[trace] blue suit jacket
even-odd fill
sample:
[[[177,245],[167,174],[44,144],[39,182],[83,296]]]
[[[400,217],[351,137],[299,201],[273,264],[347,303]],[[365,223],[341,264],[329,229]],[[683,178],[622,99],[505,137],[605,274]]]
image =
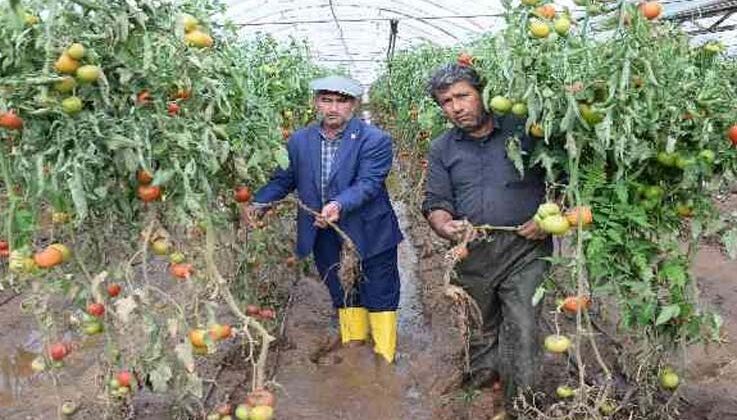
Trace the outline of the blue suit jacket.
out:
[[[308,207],[319,212],[323,202],[336,201],[341,205],[339,226],[355,243],[363,259],[369,258],[397,245],[403,238],[385,186],[385,179],[392,166],[392,140],[388,134],[353,117],[348,123],[334,161],[326,190],[326,199],[322,200],[320,188],[321,176],[321,139],[319,123],[315,123],[295,132],[288,142],[289,167],[285,170],[276,170],[269,183],[256,192],[254,201],[258,203],[270,203],[280,200],[296,188],[299,199]],[[296,252],[299,257],[305,257],[312,252],[317,230],[313,225],[314,217],[299,208],[297,219],[297,236]]]

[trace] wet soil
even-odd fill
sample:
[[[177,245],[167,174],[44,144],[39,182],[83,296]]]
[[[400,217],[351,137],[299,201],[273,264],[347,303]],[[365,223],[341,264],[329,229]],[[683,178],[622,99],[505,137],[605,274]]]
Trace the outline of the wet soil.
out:
[[[335,320],[326,289],[315,276],[304,276],[294,284],[281,339],[274,348],[279,351],[278,365],[272,367],[273,378],[268,386],[277,392],[277,418],[285,419],[492,419],[499,396],[489,389],[473,390],[461,388],[462,341],[447,302],[442,294],[442,276],[446,266],[442,256],[447,245],[431,233],[424,222],[413,210],[397,206],[407,238],[400,248],[402,284],[397,364],[388,365],[374,355],[370,346],[341,348],[313,364],[309,356],[324,338],[335,333]],[[73,419],[101,419],[106,404],[100,394],[102,373],[98,359],[102,336],[89,338],[69,335],[76,347],[63,368],[55,371],[61,386],[56,387],[51,373],[34,373],[29,366],[44,346],[34,318],[18,309],[22,298],[11,291],[1,291],[0,299],[0,419],[55,419],[58,404],[67,398],[80,402],[82,407]],[[685,401],[681,418],[688,420],[737,420],[737,306],[737,261],[728,261],[714,244],[704,244],[698,252],[693,270],[698,279],[703,303],[721,314],[724,320],[725,343],[689,346],[683,385],[680,390]],[[198,366],[212,391],[206,405],[207,410],[222,402],[240,403],[250,383],[249,365],[234,342],[216,357],[198,361]],[[172,399],[142,392],[137,395],[132,419],[174,419],[169,409]],[[555,368],[568,366],[565,361],[545,359],[545,364]],[[737,200],[733,197],[726,207],[727,212],[737,210]]]
[[[313,362],[310,356],[326,339],[336,335],[335,316],[326,287],[316,277],[305,277],[296,284],[293,303],[289,311],[285,330],[289,348],[280,355],[281,362],[273,379],[282,390],[278,411],[280,417],[287,419],[398,419],[402,418],[427,419],[432,418],[433,402],[430,389],[436,374],[437,358],[429,319],[424,315],[417,273],[418,257],[411,241],[403,241],[399,250],[401,289],[397,358],[395,364],[390,365],[374,354],[370,343],[356,347],[341,347]],[[406,217],[402,216],[403,226],[406,232]]]

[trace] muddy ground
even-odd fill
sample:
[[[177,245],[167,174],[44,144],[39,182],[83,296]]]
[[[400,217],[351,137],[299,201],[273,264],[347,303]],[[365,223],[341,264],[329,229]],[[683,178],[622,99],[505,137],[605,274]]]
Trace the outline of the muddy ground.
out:
[[[396,365],[388,366],[374,356],[369,346],[340,349],[313,363],[309,356],[325,337],[335,333],[335,321],[325,289],[310,269],[295,278],[286,278],[282,284],[290,297],[283,325],[274,325],[274,332],[281,337],[274,347],[269,387],[278,394],[277,419],[339,419],[343,420],[414,419],[491,419],[500,395],[488,389],[470,390],[460,388],[461,341],[441,289],[443,272],[447,268],[443,259],[444,244],[431,234],[413,210],[398,206],[407,240],[401,245],[400,254],[403,292],[400,311],[399,346]],[[63,386],[55,387],[49,373],[34,374],[29,365],[42,348],[41,336],[32,317],[19,310],[23,296],[17,296],[11,291],[2,291],[0,300],[0,419],[54,419],[59,402],[66,399],[78,401],[82,407],[74,419],[98,419],[108,406],[101,388],[101,375],[96,354],[102,336],[88,338],[74,337],[75,349],[58,379]],[[724,319],[725,342],[718,345],[688,347],[684,384],[680,389],[683,399],[682,420],[722,420],[737,419],[737,327],[737,262],[727,260],[714,245],[704,244],[699,251],[693,268],[701,288],[703,302],[720,313]],[[206,380],[207,410],[222,402],[241,403],[250,383],[250,371],[236,342],[222,348],[216,356],[198,360],[198,369]],[[186,418],[186,413],[170,411],[172,399],[143,392],[136,395],[136,402],[127,413],[129,418],[155,419]],[[737,196],[733,195],[725,205],[724,211],[737,211]],[[546,358],[545,364],[554,371],[566,363]],[[551,379],[545,385],[547,392],[556,382]]]

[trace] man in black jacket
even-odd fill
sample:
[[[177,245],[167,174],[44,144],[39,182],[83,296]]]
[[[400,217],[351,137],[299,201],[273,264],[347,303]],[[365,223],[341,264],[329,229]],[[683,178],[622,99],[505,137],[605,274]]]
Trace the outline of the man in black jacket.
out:
[[[500,376],[504,385],[507,404],[519,393],[534,386],[540,374],[538,326],[539,308],[533,304],[533,294],[547,273],[549,263],[542,259],[552,253],[552,240],[532,219],[538,207],[545,199],[544,171],[538,167],[525,167],[522,175],[507,154],[507,142],[517,141],[524,156],[529,157],[535,142],[524,130],[525,120],[514,116],[493,115],[486,111],[481,100],[482,83],[476,72],[470,67],[453,64],[439,68],[429,82],[429,92],[455,127],[433,140],[428,157],[428,175],[422,211],[433,229],[439,236],[452,241],[460,240],[468,224],[516,227],[514,231],[493,231],[487,235],[479,235],[469,245],[469,255],[456,266],[457,284],[466,290],[482,310],[483,326],[472,334],[470,346],[471,368],[468,377],[472,385],[481,386],[488,384]]]

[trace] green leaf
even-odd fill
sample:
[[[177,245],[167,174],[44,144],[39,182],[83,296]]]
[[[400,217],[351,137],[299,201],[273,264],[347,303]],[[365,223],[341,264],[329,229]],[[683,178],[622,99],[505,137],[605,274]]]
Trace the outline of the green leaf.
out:
[[[161,170],[156,171],[154,178],[151,185],[159,186],[166,185],[172,178],[175,175],[176,171],[172,169],[167,169]]]
[[[507,139],[506,148],[507,157],[510,159],[520,175],[520,179],[524,177],[524,165],[522,155],[524,152],[521,147],[520,138],[514,136]]]
[[[541,285],[536,289],[535,293],[532,298],[532,304],[533,306],[537,306],[539,302],[543,299],[546,291],[545,287]]]
[[[680,305],[672,305],[666,306],[662,308],[657,318],[655,325],[659,326],[678,316],[681,312]]]
[[[275,158],[279,166],[283,169],[287,169],[289,165],[289,159],[288,152],[285,147],[281,146],[279,149],[275,154]]]
[[[737,259],[737,228],[733,228],[722,235],[721,241],[725,251],[727,255],[730,259]]]
[[[660,278],[666,280],[673,285],[680,287],[684,287],[687,281],[687,277],[685,269],[683,265],[677,262],[673,261],[668,261],[658,273]]]

